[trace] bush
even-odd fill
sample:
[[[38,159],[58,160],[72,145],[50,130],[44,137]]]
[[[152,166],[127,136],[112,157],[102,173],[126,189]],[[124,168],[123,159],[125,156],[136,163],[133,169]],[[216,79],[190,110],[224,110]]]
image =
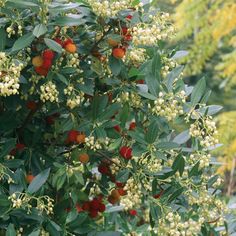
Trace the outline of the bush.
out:
[[[224,224],[224,206],[217,196],[219,192],[217,188],[221,183],[221,179],[214,175],[213,161],[209,152],[217,143],[217,132],[211,115],[218,110],[216,106],[207,106],[206,102],[210,94],[206,87],[205,79],[200,80],[195,88],[185,85],[181,77],[182,66],[178,66],[174,60],[175,51],[165,50],[165,42],[175,34],[167,14],[151,9],[149,4],[144,5],[138,1],[75,1],[68,3],[60,0],[2,0],[0,11],[0,135],[0,175],[2,184],[0,188],[0,227],[4,235],[130,235],[219,235],[219,230],[225,231],[224,227],[216,228]]]

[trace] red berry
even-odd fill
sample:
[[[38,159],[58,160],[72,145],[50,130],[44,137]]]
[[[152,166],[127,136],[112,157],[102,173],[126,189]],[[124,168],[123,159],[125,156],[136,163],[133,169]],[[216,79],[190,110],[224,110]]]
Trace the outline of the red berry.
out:
[[[42,67],[48,70],[51,68],[52,64],[52,60],[50,59],[44,59]]]
[[[142,80],[137,80],[136,83],[139,84],[144,84],[145,82],[145,81],[141,79]]]
[[[113,57],[118,58],[116,59],[121,59],[125,56],[126,50],[123,48],[113,48],[112,53]]]
[[[115,125],[117,126],[114,126],[114,129],[118,132],[120,133],[121,131],[121,129],[119,125]]]
[[[26,105],[29,110],[34,111],[37,109],[37,103],[34,101],[28,101]]]
[[[120,188],[124,187],[124,183],[118,182],[116,182],[116,186]]]
[[[63,46],[63,41],[59,38],[55,38],[54,41],[56,42],[62,46]]]
[[[51,125],[55,123],[55,118],[52,116],[48,116],[44,119],[46,119],[46,123],[49,125]]]
[[[109,170],[108,166],[107,166],[103,164],[102,164],[98,166],[98,171],[102,174],[109,174],[110,171]]]
[[[53,60],[53,59],[55,55],[55,54],[52,50],[48,49],[43,52],[43,57],[44,59]]]
[[[120,196],[124,196],[128,193],[122,188],[118,189],[118,191],[120,195]]]
[[[128,20],[130,20],[134,17],[132,15],[128,15],[126,18]]]
[[[162,191],[158,194],[154,195],[154,198],[158,199],[161,198],[162,194],[163,196],[164,190],[160,190]]]
[[[16,149],[20,151],[22,151],[25,147],[25,145],[21,143],[17,143],[16,145]]]
[[[65,47],[69,44],[73,44],[73,40],[69,38],[70,39],[66,39],[63,44],[63,47]]]
[[[82,208],[84,211],[89,211],[90,209],[90,202],[87,201],[83,203]]]
[[[79,134],[80,133],[76,130],[70,130],[68,133],[68,141],[71,142],[76,142],[77,137]]]
[[[90,203],[90,209],[97,210],[98,210],[100,205],[100,201],[96,198],[94,198]]]
[[[101,203],[100,202],[99,209],[98,208],[99,212],[104,212],[106,208],[105,204]]]
[[[69,207],[65,209],[66,212],[70,212],[71,210],[71,208]]]
[[[89,212],[89,216],[92,218],[96,218],[98,214],[98,211],[96,210],[92,210]]]
[[[129,126],[129,130],[134,130],[136,127],[136,123],[135,122],[131,122]]]
[[[132,149],[130,147],[124,146],[122,147],[121,147],[119,152],[122,157],[126,159],[131,159],[132,155]]]
[[[127,35],[128,31],[128,28],[126,27],[122,27],[122,33],[123,35]]]
[[[78,213],[83,211],[83,210],[79,204],[77,202],[76,207]]]
[[[48,72],[48,70],[41,66],[39,67],[35,67],[35,69],[36,73],[42,76],[47,76]]]
[[[137,211],[132,209],[133,210],[129,210],[129,214],[133,216],[136,216],[137,215]]]
[[[132,40],[132,36],[133,35],[129,34],[125,36],[124,35],[124,40],[127,41],[131,41]]]

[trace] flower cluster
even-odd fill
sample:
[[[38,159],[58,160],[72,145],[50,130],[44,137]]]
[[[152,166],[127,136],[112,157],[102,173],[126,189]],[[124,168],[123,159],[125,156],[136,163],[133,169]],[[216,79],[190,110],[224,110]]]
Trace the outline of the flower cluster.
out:
[[[160,40],[164,40],[170,37],[174,34],[174,28],[169,26],[168,21],[169,15],[167,14],[158,14],[155,16],[150,16],[150,18],[149,22],[137,24],[133,29],[132,38],[133,36],[133,42],[135,46],[145,45],[148,46],[152,46],[157,44]]]
[[[50,81],[45,84],[41,86],[40,87],[40,97],[41,101],[45,102],[48,101],[53,102],[57,102],[59,101],[58,97],[59,93],[57,90],[56,85],[52,82]]]
[[[10,59],[4,52],[0,52],[0,96],[4,96],[4,97],[17,94],[19,93],[20,81],[19,79],[21,71],[23,68],[23,64],[18,62],[18,61]]]
[[[162,235],[179,236],[188,236],[197,235],[201,230],[201,226],[204,221],[204,219],[200,219],[197,221],[190,219],[186,221],[183,222],[180,215],[176,212],[177,213],[168,212],[170,213],[166,214],[166,217],[159,219],[159,226],[156,231],[157,234],[158,232],[158,235]]]
[[[164,117],[169,121],[174,120],[178,115],[182,115],[184,113],[183,110],[183,104],[184,104],[186,100],[186,96],[185,91],[182,91],[176,94],[171,93],[167,93],[165,94],[161,92],[159,93],[159,97],[154,103],[154,105],[151,110],[153,114],[159,115]]]
[[[14,173],[12,172],[14,171],[12,171],[8,168],[2,164],[0,162],[0,181],[4,179],[7,179],[8,184],[14,183],[14,181],[11,177],[8,172]]]
[[[87,1],[90,5],[95,13],[100,16],[105,17],[111,17],[116,16],[116,14],[120,11],[128,9],[132,4],[133,1],[131,0],[112,1],[108,0],[102,1],[104,0],[95,1],[97,0],[87,0]]]
[[[127,56],[128,61],[132,63],[134,66],[139,67],[145,60],[146,62],[147,56],[146,49],[142,48],[135,48],[130,50],[128,55]]]
[[[8,27],[7,28],[6,30],[8,34],[8,38],[12,37],[11,36],[16,34],[16,33],[21,36],[23,32],[22,31],[23,27],[19,24],[19,25],[17,24],[16,26],[12,25]]]
[[[75,94],[74,87],[71,85],[68,86],[68,87],[64,89],[64,93],[65,95],[69,95],[69,98],[67,98],[67,105],[70,109],[74,109],[74,108],[79,106],[84,100],[84,94],[83,92],[79,92],[79,94]]]
[[[210,163],[211,157],[211,155],[210,154],[202,153],[193,153],[189,156],[188,163],[191,165],[195,165],[198,161],[199,163],[199,167],[202,168],[208,167]]]
[[[41,212],[44,212],[49,215],[53,213],[53,199],[47,196],[43,196],[37,197],[31,196],[26,193],[15,192],[10,196],[9,197],[9,198],[12,202],[12,207],[15,208],[19,208],[26,209],[28,213],[30,213],[33,206],[32,206],[31,202],[36,201],[37,204],[36,209],[37,209]]]
[[[206,116],[208,117],[201,117],[194,122],[194,123],[190,125],[190,130],[189,132],[191,136],[199,139],[200,143],[200,145],[207,148],[215,145],[219,142],[217,138],[217,134],[218,132],[216,128],[216,125],[211,116]]]
[[[141,203],[142,194],[141,183],[135,181],[133,177],[132,177],[128,179],[123,189],[126,191],[126,195],[122,197],[120,203],[125,206],[124,207],[125,210],[132,209],[135,207],[139,206]]]
[[[123,103],[129,102],[131,106],[135,108],[139,108],[142,107],[142,100],[140,96],[136,93],[132,92],[131,93],[127,92],[122,92],[119,97],[114,100],[115,101]]]
[[[155,172],[155,173],[162,170],[162,168],[163,168],[161,159],[159,159],[155,157],[147,156],[142,157],[139,161],[139,163],[141,166],[145,166],[147,170],[151,172]]]
[[[162,60],[162,64],[164,65],[161,72],[163,77],[167,77],[165,76],[176,67],[178,66],[178,64],[174,59],[166,57],[163,57]]]
[[[99,143],[99,140],[95,140],[95,137],[94,136],[90,136],[85,138],[85,143],[86,147],[88,147],[90,149],[95,151],[96,150],[102,149],[102,145],[100,141]]]

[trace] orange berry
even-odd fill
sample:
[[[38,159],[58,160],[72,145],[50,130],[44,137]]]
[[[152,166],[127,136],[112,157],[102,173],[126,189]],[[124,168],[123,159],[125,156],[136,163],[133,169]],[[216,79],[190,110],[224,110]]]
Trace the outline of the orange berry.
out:
[[[111,193],[112,198],[116,200],[119,200],[120,196],[120,194],[118,190],[117,189],[113,189]]]
[[[108,200],[111,204],[115,205],[114,204],[118,202],[119,201],[115,199],[111,196],[108,196]]]
[[[115,58],[120,59],[122,59],[125,55],[125,49],[121,48],[114,48],[112,52],[112,54]]]
[[[70,53],[75,53],[77,50],[77,48],[75,44],[73,43],[69,43],[65,46],[65,50]]]
[[[86,135],[84,134],[78,134],[76,138],[76,141],[78,144],[85,143],[85,141]]]
[[[88,163],[90,158],[88,154],[84,153],[83,153],[79,155],[79,161],[84,164]]]
[[[119,45],[119,44],[120,43],[115,40],[111,38],[108,38],[107,43],[108,41],[108,43],[111,47],[115,47]]]
[[[33,180],[33,179],[36,177],[31,174],[28,174],[26,177],[27,184],[28,182],[30,184]]]
[[[35,56],[34,58],[33,56],[32,63],[34,67],[41,67],[43,64],[43,58],[40,56]]]

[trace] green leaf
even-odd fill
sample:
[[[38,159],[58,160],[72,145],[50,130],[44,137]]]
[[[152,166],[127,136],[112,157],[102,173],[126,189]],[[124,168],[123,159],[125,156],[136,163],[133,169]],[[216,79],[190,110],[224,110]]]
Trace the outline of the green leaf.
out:
[[[175,68],[167,75],[166,87],[167,86],[168,91],[170,91],[170,93],[173,89],[173,83],[175,79],[179,77],[184,68],[184,66],[179,66]]]
[[[178,144],[183,144],[185,143],[190,139],[189,130],[186,130],[184,131],[178,135],[173,139],[173,143],[174,142]]]
[[[148,128],[148,130],[145,136],[145,140],[150,144],[155,142],[158,135],[158,131],[159,129],[158,122],[155,120],[153,120]]]
[[[121,71],[122,65],[122,61],[112,56],[110,57],[109,58],[109,65],[112,72],[115,76],[119,75]]]
[[[101,231],[103,232],[99,232],[94,235],[95,236],[121,236],[121,233],[120,232],[110,231]]]
[[[0,158],[4,157],[8,154],[9,154],[10,151],[15,147],[16,141],[15,139],[11,138],[7,140],[6,140],[0,150]]]
[[[66,77],[61,74],[57,73],[56,74],[56,78],[66,85],[70,84],[69,83]]]
[[[185,164],[185,160],[182,155],[178,155],[173,163],[172,168],[175,172],[178,171],[179,171],[180,175],[181,177],[184,171]]]
[[[62,53],[62,46],[53,40],[49,39],[50,38],[45,38],[44,40],[46,45],[51,49],[56,52],[61,53]]]
[[[143,92],[139,92],[138,94],[143,97],[154,101],[158,98],[157,97],[149,93]]]
[[[32,2],[32,0],[8,0],[8,2],[11,2],[18,7],[24,8],[27,7],[39,7],[39,5],[35,3]]]
[[[82,14],[80,15],[76,15],[75,17],[71,17],[65,16],[58,18],[55,20],[55,25],[62,26],[77,26],[82,25],[86,22],[82,19],[83,15]]]
[[[126,103],[126,105],[125,103],[121,111],[120,115],[121,127],[124,127],[126,122],[127,122],[129,115],[130,109],[129,104]]]
[[[160,142],[162,143],[158,143],[156,146],[157,148],[165,150],[179,148],[179,144],[178,144],[174,142]]]
[[[181,195],[184,190],[184,188],[182,187],[178,189],[171,195],[170,196],[168,200],[169,204],[170,203],[175,200],[175,199]]]
[[[198,174],[198,169],[200,164],[199,160],[189,172],[188,177],[189,175],[189,178]]]
[[[42,35],[43,35],[47,32],[47,28],[44,24],[40,24],[36,26],[33,31],[33,35],[38,38]]]
[[[78,214],[76,211],[77,210],[74,210],[70,212],[69,213],[67,216],[66,220],[66,224],[67,224],[73,221],[77,218]]]
[[[203,78],[199,80],[193,90],[191,96],[191,102],[192,106],[195,106],[201,99],[205,92],[206,88],[206,82],[205,78]]]
[[[38,191],[47,180],[50,172],[50,168],[47,169],[43,171],[35,177],[28,187],[27,191],[31,194],[32,194]]]
[[[128,169],[124,169],[120,171],[119,171],[116,177],[116,180],[119,182],[123,183],[127,181],[129,177],[129,175],[130,173]]]
[[[23,36],[16,40],[12,48],[12,51],[17,51],[27,47],[28,46],[32,43],[35,37],[32,33],[30,33],[23,35]]]
[[[40,229],[36,230],[30,233],[28,236],[39,236],[40,234],[40,230],[38,230]]]
[[[13,224],[9,224],[7,228],[6,235],[7,236],[16,236],[16,232]]]
[[[3,51],[5,48],[7,35],[4,29],[5,28],[0,28],[0,51]]]

